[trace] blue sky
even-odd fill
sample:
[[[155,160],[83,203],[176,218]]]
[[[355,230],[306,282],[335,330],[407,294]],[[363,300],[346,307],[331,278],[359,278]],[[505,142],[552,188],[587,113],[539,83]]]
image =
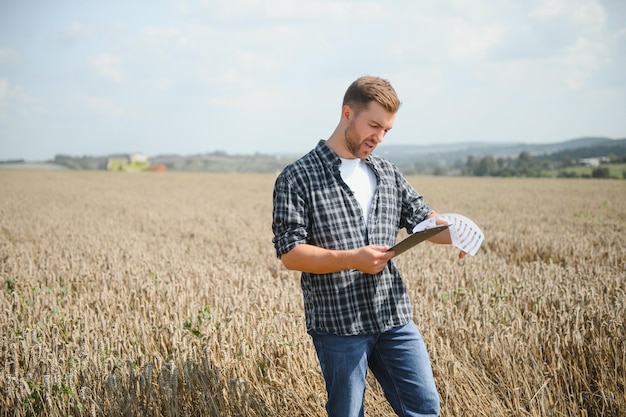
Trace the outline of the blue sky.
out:
[[[585,136],[626,137],[626,0],[476,0],[316,1],[256,0],[168,1],[0,0],[0,159],[47,160],[61,153],[75,156],[138,152],[150,155],[173,153],[184,155],[220,151],[236,154],[269,153],[304,153],[330,134],[338,122],[342,96],[350,82],[364,74],[379,75],[392,81],[403,103],[392,131],[385,137],[388,144],[429,144],[474,141],[539,143],[560,141]]]

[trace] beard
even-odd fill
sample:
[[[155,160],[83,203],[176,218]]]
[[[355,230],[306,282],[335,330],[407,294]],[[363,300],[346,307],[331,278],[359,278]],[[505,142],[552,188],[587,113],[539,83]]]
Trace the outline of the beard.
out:
[[[346,129],[345,128],[344,134],[345,138],[346,146],[348,150],[354,157],[364,159],[368,157],[370,152],[365,151],[361,151],[361,149],[363,142],[360,138],[352,120]]]

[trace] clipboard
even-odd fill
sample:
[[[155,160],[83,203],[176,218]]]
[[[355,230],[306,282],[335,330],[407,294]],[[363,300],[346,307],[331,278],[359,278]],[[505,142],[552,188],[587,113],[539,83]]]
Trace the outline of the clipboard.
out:
[[[416,245],[438,234],[448,228],[450,226],[447,224],[445,225],[439,225],[435,227],[416,232],[412,234],[388,250],[389,251],[394,251],[396,256],[402,253]]]

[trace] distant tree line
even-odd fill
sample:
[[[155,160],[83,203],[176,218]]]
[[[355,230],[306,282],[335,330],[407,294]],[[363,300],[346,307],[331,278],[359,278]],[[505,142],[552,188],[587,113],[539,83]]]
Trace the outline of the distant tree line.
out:
[[[573,149],[546,154],[534,155],[527,151],[523,151],[516,157],[506,157],[489,155],[483,156],[467,156],[466,160],[460,159],[453,163],[427,157],[397,164],[406,175],[473,176],[514,177],[540,177],[544,176],[608,178],[615,177],[618,168],[610,169],[607,164],[626,164],[626,147],[620,147],[611,147],[601,146]],[[171,155],[164,155],[151,158],[150,163],[165,165],[167,170],[178,171],[211,172],[241,172],[270,173],[277,172],[297,157],[265,155],[261,154],[247,155],[230,155],[221,151],[211,153],[187,156]],[[123,157],[127,155],[91,156],[82,156],[56,155],[52,162],[73,170],[106,170],[109,158]],[[585,159],[601,158],[603,162],[600,166],[582,169]],[[626,179],[625,169],[619,176]]]
[[[562,153],[562,160],[556,161],[545,156],[534,157],[528,152],[523,151],[517,158],[495,157],[491,155],[487,155],[481,158],[469,156],[465,162],[456,162],[455,168],[461,175],[468,176],[522,177],[538,177],[545,176],[546,171],[559,170],[558,177],[573,177],[580,176],[574,171],[569,171],[565,169],[584,165],[580,160],[570,157],[568,153]],[[611,173],[609,167],[605,165],[593,167],[589,176],[593,178],[611,178]],[[626,163],[626,155],[610,155],[603,158],[607,164],[619,164]],[[626,169],[622,174],[622,178],[626,179]],[[443,173],[434,172],[437,174],[442,175]]]
[[[248,155],[229,155],[222,151],[190,156],[166,155],[150,158],[150,163],[164,165],[168,170],[175,171],[200,172],[238,172],[271,173],[279,171],[290,162],[291,158],[260,154]],[[52,162],[72,170],[107,170],[108,160],[118,158],[123,159],[129,156],[125,154],[120,154],[105,156],[72,156],[60,154],[55,156]]]
[[[550,160],[556,162],[560,162],[567,163],[567,161],[572,161],[572,163],[576,163],[576,161],[588,158],[594,158],[608,156],[609,159],[612,159],[624,161],[626,157],[626,149],[621,140],[619,145],[597,145],[590,147],[585,147],[563,150],[546,154],[538,155],[537,154],[536,159],[543,160]]]
[[[107,167],[108,157],[83,156],[77,157],[61,154],[55,156],[52,162],[58,165],[60,165],[73,170],[106,170]]]

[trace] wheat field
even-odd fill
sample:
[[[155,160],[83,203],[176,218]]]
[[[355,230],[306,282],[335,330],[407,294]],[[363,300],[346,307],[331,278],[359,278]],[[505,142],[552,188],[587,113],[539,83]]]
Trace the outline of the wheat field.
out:
[[[305,329],[298,273],[286,270],[276,258],[271,241],[271,212],[274,175],[165,173],[117,174],[101,172],[1,172],[0,177],[0,297],[2,338],[0,356],[0,416],[324,416],[325,391],[314,350]],[[478,255],[459,260],[455,248],[424,243],[397,258],[414,306],[414,315],[429,348],[442,403],[442,416],[626,416],[626,181],[598,180],[413,177],[409,179],[439,213],[454,212],[469,216],[481,226],[487,237]],[[393,416],[374,379],[367,380],[366,416]]]

